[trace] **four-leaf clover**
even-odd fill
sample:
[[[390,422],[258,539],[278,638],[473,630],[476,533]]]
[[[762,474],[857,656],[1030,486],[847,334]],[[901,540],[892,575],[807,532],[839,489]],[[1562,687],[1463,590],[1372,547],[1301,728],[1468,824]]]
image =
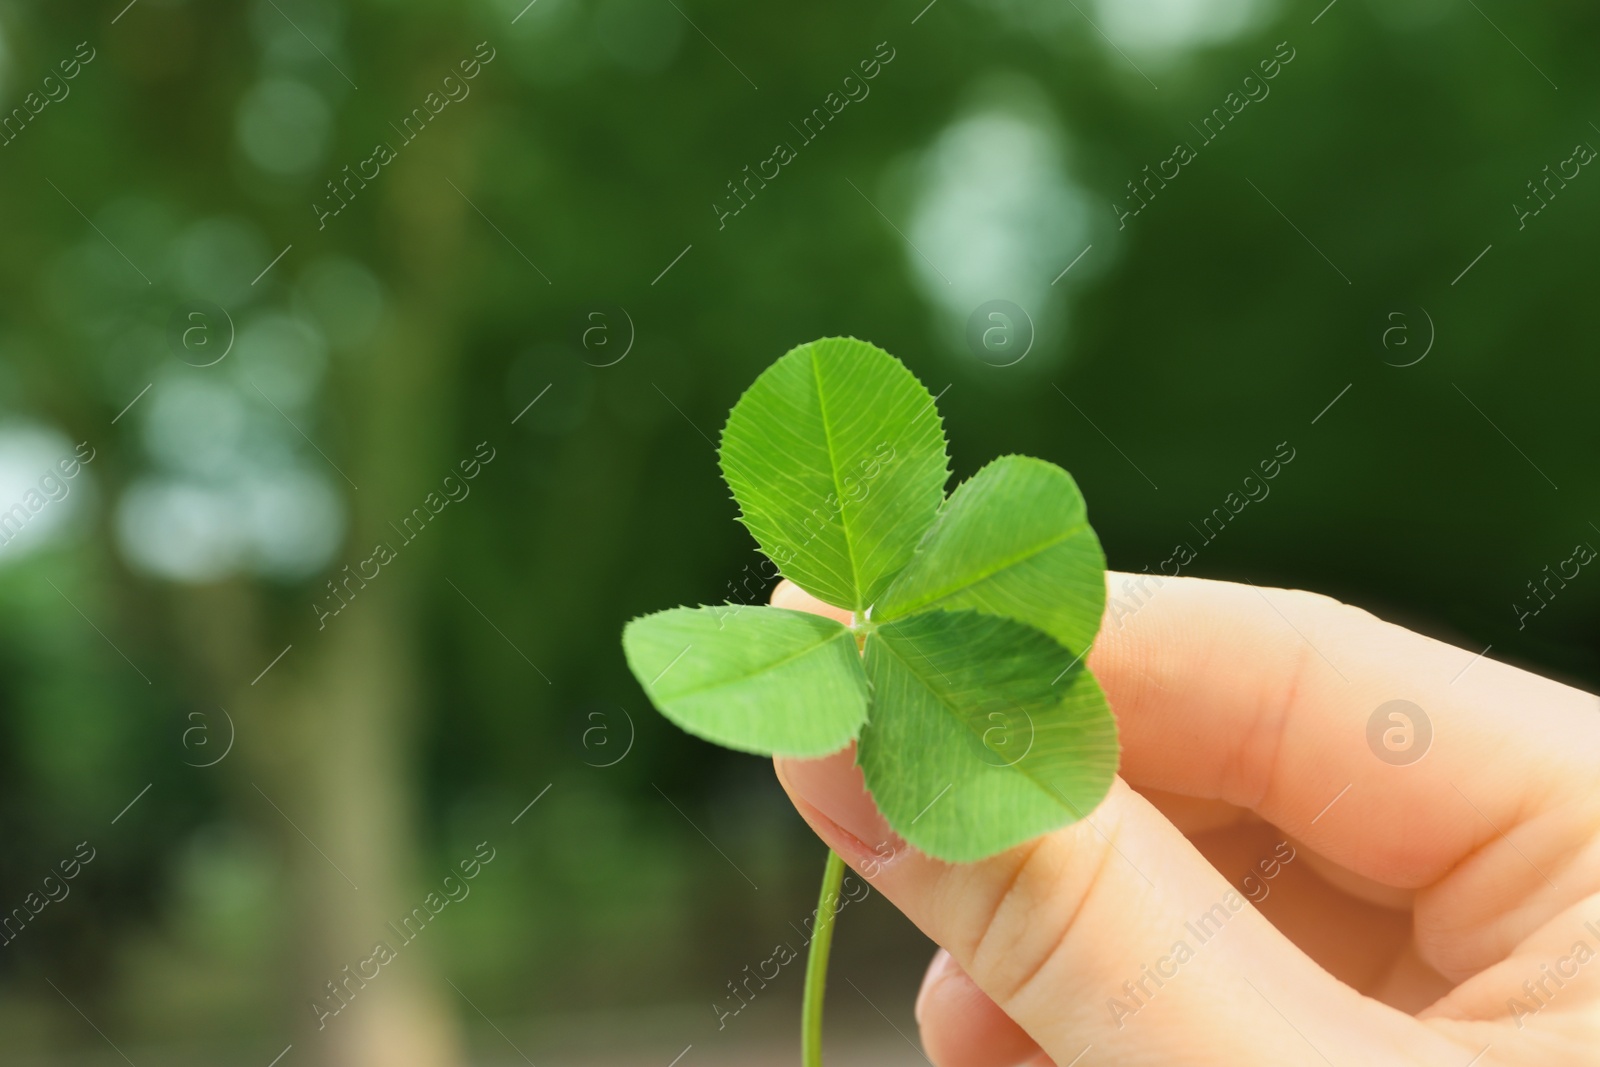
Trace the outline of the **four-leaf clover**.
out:
[[[1118,763],[1116,727],[1103,694],[1084,664],[1104,607],[1104,557],[1074,479],[1054,464],[1024,456],[998,457],[945,497],[949,473],[945,438],[933,396],[902,363],[879,348],[855,339],[830,338],[796,347],[761,374],[734,407],[722,434],[721,467],[747,528],[784,575],[820,600],[852,612],[852,624],[776,607],[731,604],[669,610],[630,621],[622,638],[628,664],[659,711],[687,732],[732,749],[766,755],[818,758],[857,742],[856,757],[875,801],[894,830],[924,853],[956,863],[981,859],[1080,818],[1106,796]]]

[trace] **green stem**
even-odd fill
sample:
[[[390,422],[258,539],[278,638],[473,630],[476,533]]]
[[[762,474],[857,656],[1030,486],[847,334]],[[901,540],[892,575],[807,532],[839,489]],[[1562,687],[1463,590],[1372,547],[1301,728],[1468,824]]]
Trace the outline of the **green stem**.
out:
[[[825,867],[808,955],[802,1012],[802,1067],[822,1067],[822,1015],[828,965],[837,904],[845,868],[844,861],[830,849]]]

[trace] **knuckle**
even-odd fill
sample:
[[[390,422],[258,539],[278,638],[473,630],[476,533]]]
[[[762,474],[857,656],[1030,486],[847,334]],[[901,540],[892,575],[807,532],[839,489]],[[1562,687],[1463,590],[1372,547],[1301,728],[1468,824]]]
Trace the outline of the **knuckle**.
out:
[[[1054,959],[1066,952],[1087,910],[1086,905],[1100,882],[1114,849],[1108,841],[1082,821],[1019,848],[1005,858],[1013,867],[981,914],[972,947],[970,975],[1002,1009],[1018,1002]]]

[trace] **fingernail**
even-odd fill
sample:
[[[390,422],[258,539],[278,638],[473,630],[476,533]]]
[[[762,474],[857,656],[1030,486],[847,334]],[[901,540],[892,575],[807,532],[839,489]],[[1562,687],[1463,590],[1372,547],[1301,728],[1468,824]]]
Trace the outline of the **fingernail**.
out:
[[[884,861],[905,846],[882,817],[864,784],[860,769],[855,765],[852,751],[818,760],[779,759],[775,761],[778,773],[791,791],[831,823],[837,832],[830,834],[825,827],[819,829],[829,845],[857,866]]]
[[[924,1008],[934,997],[936,988],[957,968],[948,952],[941,948],[937,952],[926,973],[914,1005],[914,1017],[919,1024],[923,1023]]]

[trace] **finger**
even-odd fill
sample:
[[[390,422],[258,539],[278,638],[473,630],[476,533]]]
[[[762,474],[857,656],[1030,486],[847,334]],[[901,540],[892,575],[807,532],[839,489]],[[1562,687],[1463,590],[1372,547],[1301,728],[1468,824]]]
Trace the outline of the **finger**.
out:
[[[914,1007],[925,1052],[938,1067],[1015,1067],[1042,1055],[1038,1045],[982,991],[945,950],[939,949],[929,967]],[[785,579],[776,587],[770,600],[774,606],[817,613],[849,624],[851,612],[824,603]],[[1175,798],[1177,806],[1197,804],[1187,798]]]
[[[1600,964],[1595,963],[1600,937],[1600,897],[1595,897],[1553,918],[1505,959],[1460,984],[1420,1014],[1440,1028],[1466,1034],[1483,1034],[1486,1023],[1497,1023],[1505,1038],[1494,1037],[1495,1044],[1507,1050],[1511,1063],[1595,1064],[1600,1015]]]
[[[1037,1043],[990,998],[946,951],[940,948],[930,965],[916,1001],[915,1014],[919,1023],[924,1050],[937,1067],[1013,1067],[1043,1055]]]
[[[1410,949],[1410,916],[1358,902],[1307,870],[1307,857],[1267,823],[1257,823],[1198,833],[1181,827],[1198,851],[1282,932],[1338,980],[1380,1001],[1413,1013],[1439,999],[1449,989]],[[916,1010],[925,1049],[938,1067],[1011,1067],[1039,1054],[1038,1046],[992,1001],[944,950],[939,950],[924,979]],[[1193,814],[1193,809],[1178,803],[1178,811]],[[1348,936],[1356,928],[1365,932],[1361,938]],[[1167,808],[1156,807],[1171,820]]]
[[[1498,959],[1549,917],[1600,888],[1600,846],[1596,846],[1593,768],[1600,759],[1600,721],[1593,696],[1407,631],[1325,597],[1214,581],[1111,575],[1107,615],[1088,659],[1117,716],[1123,747],[1122,774],[1135,785],[1247,807],[1354,874],[1397,888],[1434,887],[1417,899],[1417,937],[1429,964],[1457,980]],[[1369,743],[1369,724],[1383,704],[1408,700],[1422,758],[1410,763],[1384,745],[1383,731],[1404,726],[1379,717],[1379,736]]]
[[[1594,696],[1405,630],[1321,595],[1198,579],[1109,573],[1106,616],[1088,660],[1118,716],[1125,778],[1135,787],[1251,809],[1347,868],[1392,886],[1426,886],[1528,813],[1533,802],[1557,800],[1588,784],[1600,755],[1600,722]],[[1368,721],[1379,706],[1397,698],[1414,702],[1428,718],[1410,740],[1428,748],[1413,765],[1384,762],[1368,743]],[[774,590],[773,603],[849,621],[850,616],[784,581]],[[1537,872],[1524,868],[1521,877],[1539,882]],[[1197,829],[1207,818],[1195,809]]]
[[[1312,866],[1318,857],[1268,823],[1258,822],[1214,832],[1187,835],[1201,855],[1247,898],[1267,920],[1328,973],[1360,992],[1389,1004],[1386,980],[1411,941],[1412,921],[1409,906],[1403,911],[1363,901],[1332,884]]]
[[[950,865],[926,857],[895,838],[867,793],[851,752],[816,761],[777,760],[779,776],[797,808],[823,839],[952,956],[978,987],[1058,1064],[1070,1063],[1092,1044],[1100,1061],[1137,1064],[1193,1062],[1201,1046],[1208,1062],[1322,1064],[1324,1056],[1334,1062],[1408,1062],[1460,1066],[1471,1053],[1393,1010],[1360,996],[1316,967],[1248,904],[1190,844],[1145,801],[1120,782],[1091,817],[999,856],[972,864]]]
[[[1589,1037],[1590,1054],[1594,1053],[1595,1027],[1600,996],[1600,925],[1600,895],[1552,919],[1504,960],[1463,982],[1422,1012],[1423,1017],[1446,1017],[1466,1022],[1510,1017],[1520,1031],[1529,1027],[1560,1032],[1575,1024]],[[1561,1056],[1549,1062],[1564,1062]]]
[[[1600,889],[1600,846],[1590,768],[1600,760],[1600,727],[1593,696],[1415,634],[1322,596],[1213,581],[1110,574],[1106,618],[1088,658],[1119,720],[1125,779],[1138,786],[1250,808],[1353,875],[1347,884],[1366,880],[1404,889],[1433,887],[1417,899],[1416,938],[1427,964],[1456,982],[1503,958],[1545,920]],[[1424,757],[1411,764],[1396,762],[1380,740],[1369,743],[1369,721],[1392,700],[1408,700]]]
[[[830,605],[806,592],[787,578],[778,583],[771,594],[770,601],[773,606],[799,611],[806,611],[831,618],[848,625],[853,621],[852,611]]]
[[[1119,717],[1125,751],[1123,773],[1142,786],[1246,806],[1361,872],[1411,886],[1429,883],[1482,841],[1484,825],[1449,784],[1455,780],[1491,818],[1576,782],[1588,783],[1600,752],[1600,720],[1589,695],[1416,634],[1319,595],[1196,579],[1145,579],[1144,597],[1131,612],[1122,599],[1132,579],[1111,575],[1111,604],[1089,660]],[[1378,706],[1393,699],[1410,699],[1427,714],[1433,737],[1424,758],[1407,767],[1383,762],[1367,744],[1367,721]],[[1388,818],[1397,805],[1405,805],[1406,820]],[[1349,786],[1336,807],[1316,817]]]
[[[1248,823],[1263,823],[1255,813],[1223,801],[1206,799],[1136,785],[1137,790],[1165,817],[1187,836],[1233,827]]]

